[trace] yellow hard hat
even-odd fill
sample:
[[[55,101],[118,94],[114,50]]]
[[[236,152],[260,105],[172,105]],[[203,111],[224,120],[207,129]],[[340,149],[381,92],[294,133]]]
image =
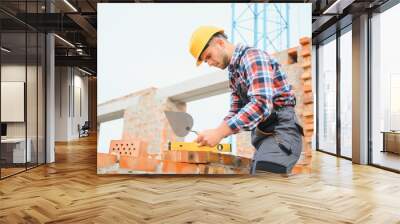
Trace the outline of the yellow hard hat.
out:
[[[220,28],[212,26],[199,26],[193,33],[191,37],[189,49],[192,55],[197,61],[196,65],[198,66],[203,62],[200,60],[200,56],[204,49],[206,45],[213,35],[217,33],[222,33],[225,31],[221,28]]]

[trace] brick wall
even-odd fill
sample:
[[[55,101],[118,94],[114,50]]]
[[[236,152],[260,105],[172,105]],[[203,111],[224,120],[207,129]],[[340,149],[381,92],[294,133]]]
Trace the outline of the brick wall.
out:
[[[123,119],[123,137],[119,140],[112,140],[110,144],[109,153],[98,153],[97,160],[98,158],[97,168],[99,174],[112,174],[116,173],[123,174],[224,174],[249,174],[249,169],[250,159],[234,155],[205,152],[168,151],[168,141],[183,141],[183,138],[177,137],[172,130],[165,116],[164,111],[186,111],[186,103],[176,103],[164,98],[158,98],[156,88],[150,88],[139,92],[135,95],[137,103],[128,107],[125,111]]]
[[[98,153],[97,158],[97,170],[99,174],[112,174],[116,173],[123,174],[248,174],[250,170],[250,165],[251,159],[241,157],[227,154],[209,152],[177,151],[162,150],[157,153],[150,153],[148,150],[148,142],[136,137],[132,137],[122,140],[113,140],[110,145],[109,153]]]

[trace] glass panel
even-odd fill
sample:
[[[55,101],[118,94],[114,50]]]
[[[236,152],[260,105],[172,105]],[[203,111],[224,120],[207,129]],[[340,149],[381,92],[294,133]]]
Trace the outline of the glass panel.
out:
[[[318,92],[319,96],[318,101],[318,115],[319,123],[318,132],[319,136],[318,143],[319,149],[327,152],[336,153],[336,41],[334,36],[333,40],[319,46],[318,51],[318,77],[319,81]]]
[[[37,146],[38,118],[38,106],[37,108],[38,100],[37,102],[38,94],[38,81],[38,66],[37,68],[38,60],[38,36],[36,31],[28,29],[27,34],[27,100],[26,98],[27,104],[27,150],[30,151],[30,157],[28,160],[27,167],[29,168],[37,166],[38,155],[37,150]],[[27,19],[31,21],[31,23],[35,23],[38,21],[32,18],[38,18],[36,17],[31,17],[32,14],[38,12],[38,5],[36,0],[31,2],[27,2]]]
[[[372,60],[372,78],[371,82],[372,94],[371,110],[372,120],[372,163],[393,169],[400,170],[400,107],[398,98],[400,94],[400,68],[398,65],[398,49],[400,49],[400,33],[392,27],[397,27],[397,24],[400,19],[400,3],[392,8],[380,14],[375,15],[372,19]]]
[[[340,36],[340,63],[341,69],[340,76],[340,109],[341,131],[341,155],[347,157],[352,158],[352,34],[351,29],[350,31]]]
[[[45,163],[45,85],[45,61],[46,57],[45,50],[45,35],[39,32],[38,39],[39,37],[38,54],[38,61],[39,59],[38,68],[38,163],[41,164]]]
[[[37,99],[37,93],[38,66],[37,68],[38,59],[37,55],[38,53],[37,44],[38,38],[36,32],[27,32],[28,46],[27,44],[28,51],[27,60],[28,58],[27,65],[27,109],[26,107],[27,113],[27,146],[28,153],[30,150],[27,166],[29,168],[37,165],[37,156],[38,158],[37,149],[37,134],[38,130],[37,119],[38,114]]]
[[[8,176],[34,166],[45,161],[45,77],[44,73],[45,57],[45,38],[44,34],[37,33],[32,27],[28,26],[4,13],[0,11],[1,51],[1,85],[2,101],[0,109],[1,110],[2,134],[2,142],[0,146],[0,174],[1,178]],[[31,23],[35,23],[31,13],[43,13],[45,9],[45,0],[39,1],[1,1],[0,6],[7,11],[12,12],[14,16],[23,20],[27,18]]]
[[[22,33],[1,33],[1,44],[2,46],[1,55],[1,121],[3,126],[3,130],[1,144],[2,178],[24,170],[26,159],[30,157],[26,150],[26,135],[25,104],[26,82],[26,34],[21,32]]]

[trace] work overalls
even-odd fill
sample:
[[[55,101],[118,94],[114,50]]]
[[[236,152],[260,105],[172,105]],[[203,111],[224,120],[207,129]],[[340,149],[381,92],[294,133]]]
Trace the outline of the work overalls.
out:
[[[288,106],[278,107],[274,105],[274,107],[269,117],[259,123],[251,132],[251,142],[256,150],[253,157],[250,174],[255,174],[256,170],[262,170],[277,173],[290,173],[293,167],[299,159],[302,149],[302,141],[303,129],[298,121],[295,113],[294,106]],[[236,87],[238,94],[243,106],[247,104],[249,101],[247,94],[247,87],[240,84]],[[242,54],[247,50],[246,48]]]

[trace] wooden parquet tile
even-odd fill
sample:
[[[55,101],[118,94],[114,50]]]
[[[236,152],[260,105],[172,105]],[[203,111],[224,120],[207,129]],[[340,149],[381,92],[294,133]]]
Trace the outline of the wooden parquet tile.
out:
[[[400,175],[368,166],[355,165],[348,161],[314,151],[310,172],[297,174],[287,177],[269,173],[259,173],[255,176],[240,175],[232,176],[158,176],[106,175],[96,175],[96,137],[92,136],[78,141],[56,144],[56,163],[42,166],[0,181],[0,223],[137,223],[282,223],[400,223]]]

